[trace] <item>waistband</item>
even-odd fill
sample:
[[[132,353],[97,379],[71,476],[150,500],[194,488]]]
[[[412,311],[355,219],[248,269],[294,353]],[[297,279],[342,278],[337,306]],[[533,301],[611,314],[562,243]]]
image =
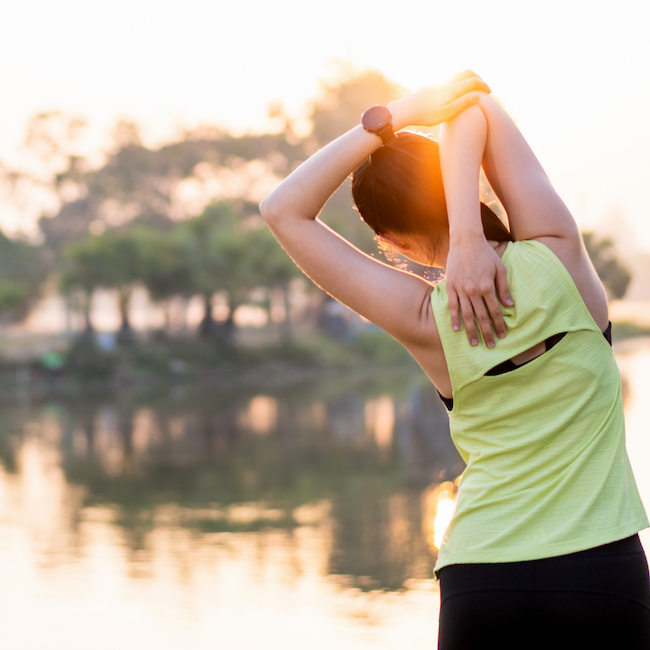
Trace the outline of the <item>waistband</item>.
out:
[[[630,599],[650,608],[650,586],[647,561],[638,534],[605,545],[565,555],[535,560],[507,563],[458,564],[443,567],[439,573],[441,596],[442,601],[456,594],[480,591],[542,591],[599,593]]]

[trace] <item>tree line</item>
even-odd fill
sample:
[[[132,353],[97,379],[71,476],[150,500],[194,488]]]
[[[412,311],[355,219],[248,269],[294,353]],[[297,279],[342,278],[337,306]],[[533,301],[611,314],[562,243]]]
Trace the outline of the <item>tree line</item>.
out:
[[[176,297],[189,298],[201,295],[204,311],[199,330],[202,336],[217,335],[230,343],[234,329],[233,315],[238,307],[250,301],[253,290],[280,291],[284,297],[285,313],[285,331],[288,337],[290,282],[301,273],[280,247],[255,211],[255,206],[239,201],[223,201],[209,206],[200,215],[177,224],[171,229],[160,230],[139,222],[122,229],[111,229],[96,235],[90,234],[69,243],[62,251],[60,288],[67,296],[75,292],[79,295],[87,334],[93,330],[90,305],[96,289],[113,289],[117,292],[121,324],[118,334],[119,339],[127,340],[133,337],[129,317],[130,298],[135,286],[140,285],[147,289],[150,299],[164,309],[168,327],[171,302]],[[223,297],[229,314],[225,321],[218,323],[213,320],[213,298],[218,293]],[[268,298],[264,304],[269,311],[270,305]]]
[[[388,103],[407,92],[377,72],[342,69],[336,82],[325,84],[307,109],[310,130],[300,136],[295,125],[279,105],[270,109],[277,126],[275,132],[237,137],[213,127],[193,130],[157,149],[142,143],[137,125],[122,122],[116,126],[113,141],[101,164],[92,164],[76,146],[85,124],[80,119],[49,112],[35,117],[29,125],[26,145],[50,175],[12,170],[0,164],[0,187],[7,195],[45,191],[56,208],[38,219],[41,240],[38,246],[0,235],[0,318],[6,322],[23,319],[37,299],[46,280],[55,281],[61,294],[76,298],[84,317],[86,333],[92,332],[91,307],[93,294],[100,288],[116,290],[121,318],[120,339],[132,337],[128,310],[134,286],[145,286],[152,301],[162,306],[167,314],[173,298],[201,296],[205,312],[197,333],[232,341],[234,311],[261,292],[281,294],[288,317],[291,280],[301,275],[261,221],[256,208],[263,189],[282,178],[317,149],[356,124],[367,105]],[[377,251],[370,230],[362,224],[353,208],[349,188],[344,186],[330,200],[320,217],[367,253]],[[585,241],[603,280],[614,297],[623,297],[631,276],[615,256],[612,242],[587,235]],[[211,315],[214,295],[221,294],[230,315],[217,324]]]

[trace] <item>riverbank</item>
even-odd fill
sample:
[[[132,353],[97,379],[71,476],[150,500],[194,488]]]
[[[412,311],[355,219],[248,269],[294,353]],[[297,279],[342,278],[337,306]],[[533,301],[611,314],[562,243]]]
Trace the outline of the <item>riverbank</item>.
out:
[[[215,387],[232,384],[281,387],[352,372],[375,373],[417,366],[406,350],[387,334],[376,328],[368,328],[347,341],[311,331],[298,332],[290,342],[282,342],[276,337],[260,331],[240,331],[236,345],[227,345],[219,337],[206,338],[139,334],[128,342],[118,343],[112,333],[100,333],[91,337],[55,335],[0,336],[0,396],[10,396],[18,391],[48,395],[109,390],[153,390],[177,384],[187,384]],[[613,328],[613,337],[617,350],[626,349],[650,336],[650,326],[628,322],[615,322]]]
[[[7,396],[17,391],[50,394],[59,394],[109,390],[153,390],[177,384],[187,384],[215,387],[233,384],[280,387],[321,378],[332,377],[352,371],[380,372],[398,367],[418,368],[406,350],[386,333],[373,328],[359,333],[353,340],[336,340],[323,334],[305,333],[296,336],[290,343],[250,337],[246,343],[232,346],[217,338],[198,338],[162,336],[137,337],[127,343],[106,342],[102,336],[70,338],[52,338],[48,347],[45,337],[35,338],[30,351],[28,338],[13,347],[6,337],[0,347],[0,394]]]

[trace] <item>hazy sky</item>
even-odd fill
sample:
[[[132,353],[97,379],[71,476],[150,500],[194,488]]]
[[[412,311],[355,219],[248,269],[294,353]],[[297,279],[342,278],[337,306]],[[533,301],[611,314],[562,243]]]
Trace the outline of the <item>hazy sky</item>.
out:
[[[647,115],[650,102],[650,4],[646,0],[611,2],[572,0],[539,2],[501,1],[413,0],[409,3],[331,0],[323,4],[294,0],[239,0],[235,2],[196,0],[56,0],[23,0],[5,5],[0,15],[0,81],[3,99],[0,105],[0,160],[12,160],[30,116],[43,110],[60,109],[85,116],[101,131],[120,115],[142,122],[150,139],[169,134],[180,124],[214,123],[240,131],[265,129],[268,104],[280,100],[294,115],[317,92],[319,79],[332,73],[331,60],[345,59],[360,67],[372,66],[410,89],[443,80],[469,66],[486,78],[529,140],[555,184],[583,227],[592,227],[605,221],[634,224],[635,242],[650,251],[650,215],[645,194],[650,174],[650,128]]]

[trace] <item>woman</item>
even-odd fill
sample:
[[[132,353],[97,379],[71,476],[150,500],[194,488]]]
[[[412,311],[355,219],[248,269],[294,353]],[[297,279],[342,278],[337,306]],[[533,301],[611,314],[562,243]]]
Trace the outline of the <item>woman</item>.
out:
[[[501,647],[650,647],[650,592],[646,559],[636,533],[648,525],[626,454],[619,377],[608,340],[608,315],[605,295],[584,248],[578,228],[511,119],[489,96],[489,88],[470,71],[445,87],[424,89],[384,107],[367,111],[360,125],[319,151],[279,185],[262,203],[259,209],[284,249],[315,283],[403,343],[432,380],[450,410],[451,434],[467,464],[460,483],[456,510],[442,545],[435,569],[441,585],[440,648],[479,648],[491,639]],[[328,198],[354,169],[353,192],[359,211],[382,241],[417,262],[446,268],[446,279],[435,287],[416,276],[372,260],[326,227],[316,217]],[[509,231],[479,199],[479,173],[481,166],[508,214]],[[410,125],[431,126],[444,121],[439,145],[420,135],[392,132]]]

